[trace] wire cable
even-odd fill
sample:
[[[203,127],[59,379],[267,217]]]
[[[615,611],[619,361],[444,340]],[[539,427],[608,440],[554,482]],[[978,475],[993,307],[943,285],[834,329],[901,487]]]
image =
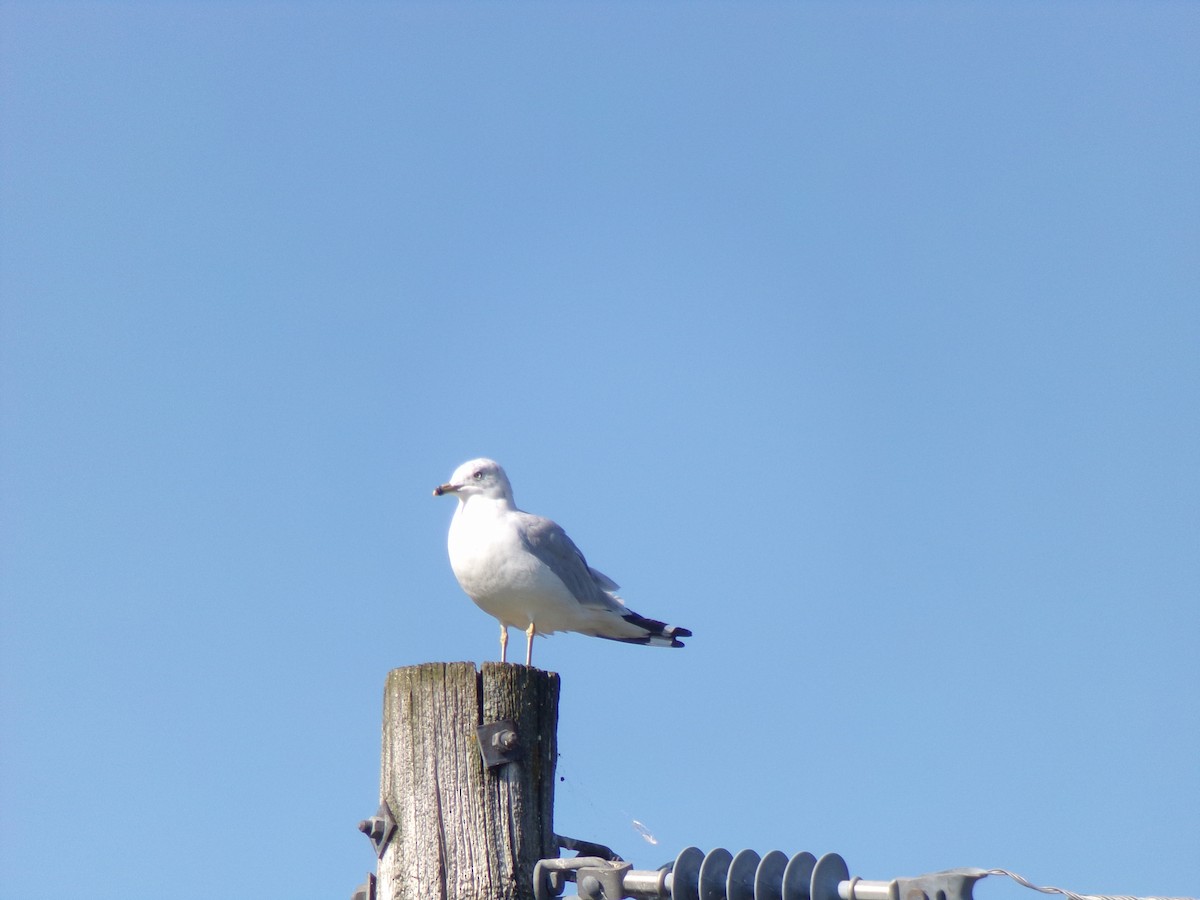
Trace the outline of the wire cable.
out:
[[[990,875],[1002,875],[1010,878],[1023,886],[1043,893],[1060,894],[1071,900],[1196,900],[1196,898],[1135,897],[1128,895],[1110,895],[1080,894],[1057,887],[1036,885],[1020,875],[1003,869],[991,869],[986,871]]]

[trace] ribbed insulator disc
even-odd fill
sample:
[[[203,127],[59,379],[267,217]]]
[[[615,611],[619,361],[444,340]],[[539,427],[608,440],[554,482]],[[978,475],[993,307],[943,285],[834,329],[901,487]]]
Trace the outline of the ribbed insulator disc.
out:
[[[838,887],[841,882],[849,879],[849,871],[844,859],[836,853],[827,853],[818,860],[814,868],[811,881],[811,900],[840,900]]]
[[[788,862],[788,856],[779,850],[772,850],[762,857],[755,874],[754,891],[754,900],[782,900],[782,890],[784,875]]]
[[[811,877],[816,861],[815,856],[811,853],[804,851],[793,856],[786,866],[783,881],[782,900],[809,900]]]
[[[734,856],[728,871],[726,889],[727,900],[755,900],[754,891],[754,878],[760,859],[760,855],[752,849],[744,849]]]
[[[672,900],[699,900],[698,888],[700,867],[703,862],[705,854],[699,848],[692,846],[681,851],[674,862],[672,868]]]
[[[699,900],[725,900],[725,895],[728,871],[733,858],[732,854],[724,848],[716,848],[708,853],[700,867],[699,884]]]

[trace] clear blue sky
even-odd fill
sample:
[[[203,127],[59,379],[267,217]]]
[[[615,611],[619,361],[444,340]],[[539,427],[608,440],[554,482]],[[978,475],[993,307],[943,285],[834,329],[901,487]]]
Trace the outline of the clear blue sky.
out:
[[[536,4],[0,3],[0,228],[2,627],[0,650],[0,894],[94,898],[262,896],[289,900],[348,896],[374,861],[355,823],[376,810],[382,682],[394,666],[497,658],[496,627],[456,587],[444,550],[453,501],[429,496],[462,460],[488,454],[507,466],[521,507],[558,519],[635,609],[695,630],[685,651],[650,650],[565,635],[538,642],[534,662],[563,674],[558,830],[609,844],[644,867],[661,864],[687,845],[843,853],[855,875],[887,879],[956,866],[1005,867],[1082,892],[1200,895],[1200,6],[1190,3]],[[979,897],[1030,900],[1034,894],[988,880]]]

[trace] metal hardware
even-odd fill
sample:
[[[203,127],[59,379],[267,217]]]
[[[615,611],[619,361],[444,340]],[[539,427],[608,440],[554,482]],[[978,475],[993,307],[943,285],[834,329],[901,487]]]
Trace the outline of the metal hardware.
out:
[[[597,855],[539,861],[534,870],[535,900],[551,900],[561,894],[567,882],[576,882],[579,896],[585,900],[754,900],[972,900],[973,883],[988,874],[986,870],[965,868],[888,881],[870,881],[850,877],[844,858],[833,852],[818,858],[806,851],[789,857],[777,850],[760,857],[754,850],[744,850],[735,855],[720,847],[707,854],[692,846],[682,851],[674,861],[655,871],[633,870],[630,863]],[[573,849],[586,843],[559,838],[559,845]],[[589,843],[590,848],[606,849]]]
[[[625,880],[632,869],[632,864],[628,862],[605,861],[602,865],[578,869],[576,883],[580,900],[619,900],[627,896],[635,896],[631,891],[627,895]]]
[[[990,874],[985,869],[964,867],[908,878],[898,878],[888,882],[871,882],[858,880],[839,885],[839,900],[940,900],[971,900],[974,883]]]
[[[396,830],[397,824],[386,801],[381,801],[380,807],[374,816],[359,822],[358,829],[368,837],[372,844],[378,858],[382,859],[388,843]]]
[[[567,882],[575,882],[580,897],[586,900],[619,900],[623,897],[642,896],[628,893],[632,885],[626,884],[626,877],[632,874],[632,863],[593,857],[578,856],[566,859],[544,859],[535,864],[533,876],[535,900],[548,900],[560,896]],[[662,896],[657,893],[648,896]]]
[[[555,835],[555,839],[558,846],[563,849],[576,851],[577,856],[599,857],[611,861],[623,861],[621,857],[607,846],[592,842],[559,835]]]
[[[376,900],[376,876],[372,873],[368,873],[363,884],[359,886],[351,896],[351,900]]]
[[[501,720],[480,726],[476,730],[479,748],[485,767],[489,769],[520,759],[522,750],[514,721],[508,720]]]

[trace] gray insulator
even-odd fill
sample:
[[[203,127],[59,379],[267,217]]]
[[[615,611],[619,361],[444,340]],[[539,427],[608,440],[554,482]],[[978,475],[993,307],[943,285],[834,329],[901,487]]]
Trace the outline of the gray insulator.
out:
[[[699,875],[699,900],[725,900],[725,894],[729,869],[734,856],[727,850],[723,848],[716,848],[708,853],[701,864]]]
[[[942,889],[893,893],[894,882],[869,882],[858,879],[849,880],[848,866],[839,854],[829,853],[817,860],[811,853],[801,852],[790,858],[776,849],[761,857],[755,850],[743,850],[735,855],[720,847],[706,854],[695,847],[687,847],[670,864],[654,871],[632,871],[632,863],[593,856],[539,860],[532,874],[535,900],[551,900],[561,895],[564,884],[574,880],[581,900],[799,900],[907,900],[945,900],[950,895]],[[942,872],[937,876],[905,880],[904,885],[923,887],[925,879],[955,874]],[[970,900],[969,889],[964,896],[955,895],[953,900]],[[1073,898],[1073,900],[1109,900],[1108,898]]]
[[[744,849],[736,854],[733,858],[728,871],[726,889],[727,900],[756,900],[754,891],[755,887],[755,875],[761,858],[757,852],[751,849]]]
[[[849,871],[847,865],[842,857],[835,853],[827,853],[818,860],[812,872],[811,887],[811,900],[840,900],[839,887],[840,883],[849,879]]]
[[[699,900],[699,871],[705,855],[699,848],[692,846],[681,851],[672,865],[671,886],[672,900]]]
[[[778,850],[772,850],[762,857],[755,874],[754,893],[755,900],[782,900],[782,889],[785,871],[788,864],[788,858],[786,854]]]
[[[792,857],[785,869],[782,886],[782,900],[809,900],[810,894],[811,877],[817,858],[811,853],[804,851]]]

